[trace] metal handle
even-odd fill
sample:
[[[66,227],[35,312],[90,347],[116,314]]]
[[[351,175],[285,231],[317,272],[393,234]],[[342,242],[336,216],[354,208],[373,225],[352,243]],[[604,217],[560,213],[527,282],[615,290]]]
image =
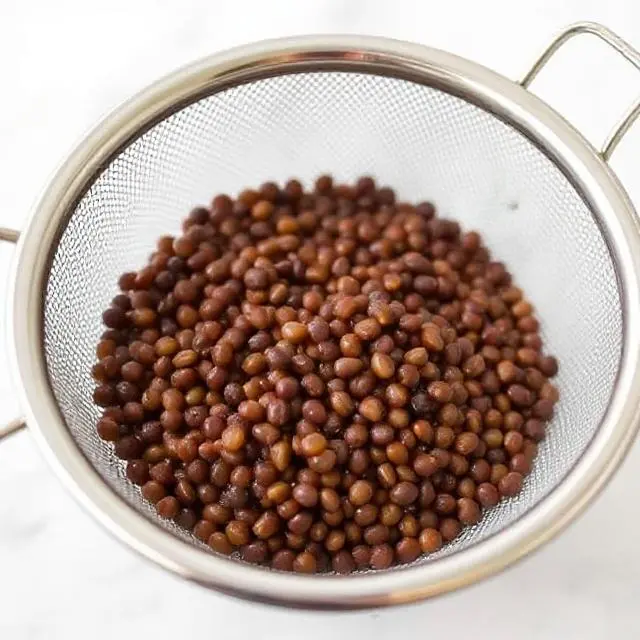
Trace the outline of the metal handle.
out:
[[[0,425],[0,442],[11,435],[27,426],[23,418],[17,418],[3,425]],[[0,240],[15,243],[18,241],[19,235],[18,231],[11,229],[0,227]]]
[[[15,230],[7,228],[0,227],[0,240],[15,243],[19,240],[19,232]]]
[[[17,418],[3,425],[0,425],[0,443],[3,439],[7,438],[13,434],[26,427],[25,421],[21,418]]]
[[[596,36],[614,49],[640,71],[640,53],[627,42],[605,26],[592,22],[580,22],[569,26],[559,33],[543,52],[519,83],[526,89],[558,50],[562,46],[576,35],[589,34]],[[619,143],[640,114],[640,98],[638,98],[616,124],[610,132],[600,150],[601,155],[605,161],[609,159]]]

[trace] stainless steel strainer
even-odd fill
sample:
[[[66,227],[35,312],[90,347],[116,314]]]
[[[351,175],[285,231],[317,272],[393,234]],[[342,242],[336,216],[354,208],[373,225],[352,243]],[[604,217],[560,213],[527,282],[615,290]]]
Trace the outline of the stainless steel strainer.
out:
[[[350,608],[413,601],[464,586],[505,567],[555,535],[596,495],[620,462],[637,429],[640,382],[640,231],[633,206],[606,161],[640,110],[637,102],[598,152],[558,114],[526,89],[531,80],[561,44],[577,33],[596,34],[640,69],[640,54],[600,25],[581,23],[560,34],[520,84],[476,64],[441,51],[402,42],[358,36],[306,37],[260,43],[210,57],[164,78],[119,108],[87,137],[59,171],[38,204],[18,243],[12,285],[9,327],[12,356],[28,424],[58,474],[93,515],[122,540],[162,566],[199,583],[251,599],[311,607]],[[101,312],[113,295],[118,274],[141,265],[159,235],[177,231],[183,212],[219,191],[235,192],[248,184],[295,175],[307,182],[320,172],[331,172],[344,181],[366,172],[397,188],[403,199],[435,199],[441,211],[482,232],[495,256],[507,263],[540,311],[546,343],[561,361],[561,403],[532,472],[520,496],[500,504],[441,553],[406,568],[346,577],[286,575],[213,554],[185,533],[159,519],[124,476],[122,464],[96,435],[90,371],[101,326]],[[16,241],[18,233],[2,230],[2,238]],[[6,435],[23,424],[17,420],[3,430]]]

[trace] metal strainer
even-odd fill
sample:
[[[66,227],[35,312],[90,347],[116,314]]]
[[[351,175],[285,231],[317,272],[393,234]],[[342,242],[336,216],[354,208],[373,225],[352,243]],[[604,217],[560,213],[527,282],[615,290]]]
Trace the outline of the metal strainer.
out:
[[[252,599],[311,607],[348,608],[413,601],[464,586],[505,567],[555,535],[595,496],[620,462],[637,429],[640,382],[640,231],[633,207],[606,161],[640,110],[637,102],[599,152],[526,87],[556,49],[577,32],[597,35],[640,68],[640,54],[600,25],[582,23],[562,32],[520,84],[445,52],[403,42],[358,36],[306,37],[260,43],[210,57],[164,78],[119,108],[86,138],[59,171],[41,199],[19,241],[12,280],[9,333],[26,419],[54,468],[90,512],[123,541],[166,568],[204,585]],[[540,312],[546,345],[561,361],[559,409],[521,495],[503,502],[441,552],[405,568],[344,577],[287,575],[213,554],[191,536],[159,519],[127,480],[121,463],[94,432],[99,411],[92,403],[94,348],[101,332],[101,312],[112,298],[119,273],[141,266],[159,235],[178,231],[181,216],[194,204],[205,202],[217,191],[235,192],[247,185],[294,176],[308,182],[320,172],[332,172],[340,181],[371,173],[408,200],[433,199],[441,211],[482,232],[496,258],[507,263]],[[16,240],[18,233],[2,230],[3,239]],[[3,430],[6,435],[23,424],[17,420]]]

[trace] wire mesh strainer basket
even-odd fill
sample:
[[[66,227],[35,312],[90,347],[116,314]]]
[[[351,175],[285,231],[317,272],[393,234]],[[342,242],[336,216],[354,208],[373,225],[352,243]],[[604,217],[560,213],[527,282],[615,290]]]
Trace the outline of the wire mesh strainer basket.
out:
[[[572,519],[606,482],[631,442],[637,427],[638,394],[640,235],[632,205],[605,161],[640,110],[635,104],[600,152],[526,87],[556,49],[574,34],[588,32],[599,36],[640,68],[640,56],[612,33],[597,25],[582,23],[563,31],[520,84],[454,55],[416,45],[370,37],[309,37],[260,43],[209,58],[165,78],[125,104],[90,134],[55,176],[18,243],[9,320],[13,359],[28,423],[57,472],[95,516],[122,540],[168,569],[203,584],[252,599],[313,607],[349,608],[406,602],[452,590],[503,568],[553,536]],[[346,577],[285,575],[212,554],[185,532],[161,520],[127,480],[120,462],[94,432],[99,410],[92,403],[91,367],[101,327],[101,312],[112,297],[118,274],[141,265],[158,235],[177,232],[182,213],[218,191],[235,192],[248,184],[295,175],[305,182],[327,170],[343,181],[367,172],[393,187],[407,200],[430,199],[467,228],[480,229],[497,259],[504,261],[540,311],[546,345],[561,361],[559,409],[521,495],[499,505],[445,549],[408,567]],[[5,434],[24,424],[17,420],[3,429]],[[16,241],[17,234],[3,229],[2,238]]]

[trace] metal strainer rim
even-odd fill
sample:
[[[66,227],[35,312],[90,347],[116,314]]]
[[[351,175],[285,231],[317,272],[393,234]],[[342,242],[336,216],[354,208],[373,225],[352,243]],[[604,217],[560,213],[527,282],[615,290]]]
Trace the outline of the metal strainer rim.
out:
[[[587,141],[559,115],[526,89],[499,74],[457,56],[419,45],[375,37],[341,36],[309,36],[256,43],[206,58],[161,79],[116,110],[85,138],[57,173],[33,211],[19,244],[13,270],[8,324],[13,368],[18,373],[20,398],[37,440],[52,466],[79,501],[114,535],[153,561],[182,576],[226,592],[261,601],[318,608],[349,608],[386,605],[417,600],[468,585],[507,566],[550,539],[569,523],[604,486],[626,452],[638,428],[638,412],[635,399],[640,391],[640,369],[637,358],[640,341],[640,233],[632,204],[612,171]],[[602,425],[580,459],[558,487],[511,526],[485,540],[433,563],[387,572],[345,577],[288,575],[252,567],[199,550],[158,527],[117,496],[100,477],[76,445],[64,423],[49,384],[42,347],[43,296],[51,254],[69,213],[96,175],[123,146],[155,122],[197,98],[227,86],[278,73],[331,69],[350,70],[392,75],[440,88],[486,109],[527,136],[561,168],[599,217],[619,274],[624,316],[624,343],[617,383]]]

